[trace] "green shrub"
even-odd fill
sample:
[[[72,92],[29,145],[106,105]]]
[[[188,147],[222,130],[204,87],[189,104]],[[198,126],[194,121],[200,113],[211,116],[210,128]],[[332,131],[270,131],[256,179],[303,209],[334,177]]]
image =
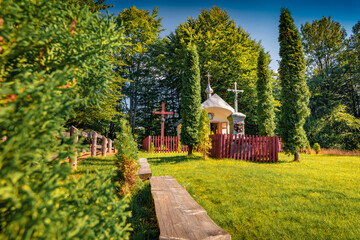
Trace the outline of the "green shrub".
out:
[[[321,148],[319,144],[319,143],[314,143],[313,148],[315,151],[317,155],[321,150]]]
[[[198,134],[199,144],[197,145],[197,149],[202,153],[203,157],[204,161],[205,160],[211,148],[212,144],[210,137],[209,138],[210,132],[210,124],[209,120],[208,113],[205,109],[203,109],[200,114],[200,118],[199,125]]]
[[[152,142],[151,141],[150,149],[150,153],[154,153],[155,151],[154,143]]]
[[[116,140],[115,145],[118,151],[116,155],[115,164],[116,168],[117,168],[114,180],[117,184],[117,190],[120,196],[123,196],[128,194],[135,189],[138,178],[137,174],[138,166],[136,162],[138,152],[136,143],[131,133],[131,129],[128,122],[125,118],[121,118],[119,123],[120,131]]]
[[[309,142],[308,142],[306,150],[308,154],[311,154],[311,147]]]
[[[0,142],[0,239],[110,239],[127,239],[130,228],[124,221],[129,214],[126,210],[127,205],[125,200],[120,200],[115,197],[115,187],[108,178],[98,175],[94,177],[83,177],[77,180],[69,179],[72,169],[65,159],[75,154],[72,150],[76,145],[70,146],[74,141],[75,135],[70,139],[62,136],[63,126],[75,107],[81,102],[96,101],[96,89],[107,88],[106,78],[110,76],[108,70],[112,69],[108,54],[122,44],[121,35],[117,33],[113,20],[100,19],[97,13],[92,13],[86,9],[70,5],[65,6],[63,1],[42,0],[32,1],[17,1],[5,0],[0,3],[0,28],[2,40],[0,52],[0,138],[6,136],[6,140]],[[79,93],[88,84],[94,90],[86,96]],[[100,36],[109,40],[105,43]],[[51,160],[55,153],[57,157]]]
[[[182,146],[180,141],[178,141],[177,152],[180,153],[182,152]]]

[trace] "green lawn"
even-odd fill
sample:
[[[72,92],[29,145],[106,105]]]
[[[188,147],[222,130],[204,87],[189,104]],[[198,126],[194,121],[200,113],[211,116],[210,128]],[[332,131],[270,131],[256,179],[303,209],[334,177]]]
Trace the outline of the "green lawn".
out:
[[[221,227],[230,233],[233,239],[360,239],[360,156],[301,155],[301,163],[291,162],[292,158],[280,153],[280,163],[270,164],[263,164],[231,160],[202,160],[198,157],[187,158],[185,154],[156,154],[140,153],[141,157],[146,157],[150,165],[154,176],[170,175],[177,179],[180,184],[184,186],[197,202],[207,211],[209,216]]]

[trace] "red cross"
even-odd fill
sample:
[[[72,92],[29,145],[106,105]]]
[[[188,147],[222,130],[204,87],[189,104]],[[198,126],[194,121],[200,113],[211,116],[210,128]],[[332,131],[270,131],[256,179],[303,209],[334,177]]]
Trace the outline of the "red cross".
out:
[[[157,111],[154,111],[151,113],[156,114],[161,114],[161,145],[164,145],[164,129],[165,115],[173,115],[173,112],[165,112],[165,104],[166,103],[162,102],[162,110],[161,112]]]

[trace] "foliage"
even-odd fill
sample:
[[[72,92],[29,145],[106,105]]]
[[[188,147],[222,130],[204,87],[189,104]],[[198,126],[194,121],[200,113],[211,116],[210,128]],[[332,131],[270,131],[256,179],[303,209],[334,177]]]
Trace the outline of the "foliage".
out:
[[[306,152],[309,154],[311,154],[311,147],[309,141],[306,148]]]
[[[323,146],[327,148],[350,149],[360,149],[359,130],[359,125],[356,124],[360,116],[360,99],[358,95],[357,85],[360,83],[359,76],[360,71],[359,66],[359,39],[356,35],[356,27],[349,39],[345,39],[346,33],[344,29],[339,23],[334,21],[329,18],[324,18],[302,26],[303,43],[307,46],[304,50],[312,71],[308,71],[309,79],[309,87],[311,94],[310,102],[311,116],[307,121],[305,127],[311,143],[318,142]]]
[[[314,143],[313,148],[317,155],[321,150],[321,148],[319,144],[320,143]]]
[[[210,132],[210,123],[208,115],[208,112],[204,109],[203,109],[200,114],[199,128],[198,132],[199,136],[198,135],[199,143],[198,148],[201,153],[202,153],[203,157],[204,161],[205,160],[211,148],[212,143],[210,137],[209,138]]]
[[[182,73],[184,53],[183,49],[187,44],[191,43],[197,46],[199,57],[199,61],[202,101],[206,100],[205,88],[207,87],[207,79],[206,74],[209,72],[211,76],[211,85],[215,93],[222,97],[224,100],[232,105],[234,102],[234,94],[226,90],[232,88],[236,81],[240,89],[245,90],[239,97],[239,111],[247,115],[247,130],[248,134],[257,134],[256,117],[256,70],[259,46],[261,45],[250,38],[250,34],[247,33],[231,19],[228,13],[215,6],[209,9],[203,9],[196,19],[190,18],[184,23],[179,25],[175,31],[175,33],[168,36],[169,41],[169,49],[174,51],[171,61],[171,75],[165,80],[173,82],[173,85],[179,84],[179,77]]]
[[[272,92],[270,74],[268,67],[269,62],[268,57],[265,53],[263,49],[261,49],[259,55],[258,60],[257,73],[258,77],[257,84],[257,98],[258,102],[257,111],[257,115],[258,119],[257,120],[259,132],[260,135],[270,136],[274,135],[275,126],[274,117],[275,119],[274,104],[274,100]]]
[[[78,4],[81,6],[87,6],[88,9],[92,12],[97,12],[101,10],[104,10],[111,7],[114,7],[114,5],[105,4],[103,3],[107,0],[80,0],[82,1],[76,0],[66,0],[66,2],[68,2],[71,4]]]
[[[197,145],[199,141],[198,136],[198,131],[200,116],[200,107],[201,103],[200,92],[200,80],[199,59],[197,51],[195,45],[187,45],[186,52],[184,60],[184,69],[182,81],[181,100],[181,114],[182,118],[181,137],[181,142],[189,147],[188,155],[191,155],[193,148]]]
[[[340,105],[335,107],[328,113],[317,119],[310,118],[311,125],[308,127],[309,137],[312,143],[316,142],[320,143],[322,147],[329,148],[344,149],[349,149],[353,150],[360,149],[360,144],[359,140],[360,136],[360,120],[351,115],[346,111],[346,106]]]
[[[120,196],[124,196],[132,192],[134,189],[138,180],[137,172],[138,168],[136,161],[138,157],[137,152],[137,145],[131,133],[131,129],[128,122],[125,118],[121,118],[119,123],[120,131],[115,141],[115,145],[118,152],[116,155],[115,164],[117,169],[113,180],[117,183],[117,190]]]
[[[178,141],[177,152],[180,153],[182,152],[182,145],[180,141]]]
[[[331,17],[324,17],[320,20],[314,20],[311,24],[307,22],[303,25],[301,25],[302,43],[304,50],[308,60],[307,67],[310,68],[309,71],[312,70],[312,74],[316,74],[319,70],[320,71],[329,67],[336,61],[336,57],[344,47],[343,43],[346,35],[345,29],[337,22],[331,19]]]
[[[144,154],[151,166],[153,176],[170,175],[174,177],[206,211],[213,221],[219,226],[231,234],[232,239],[339,239],[348,239],[357,238],[360,233],[359,225],[360,219],[354,212],[359,212],[360,208],[358,200],[355,196],[359,196],[358,187],[360,181],[358,169],[360,168],[360,156],[345,156],[313,155],[302,154],[302,163],[292,163],[292,157],[279,153],[280,164],[255,164],[250,162],[231,160],[213,160],[201,161],[199,155],[192,158],[188,157],[183,154]],[[270,219],[269,216],[277,216]]]
[[[7,140],[0,142],[0,239],[62,239],[85,238],[89,239],[106,238],[127,238],[129,229],[124,220],[130,215],[125,209],[127,202],[114,198],[114,186],[109,179],[102,176],[88,177],[75,180],[68,177],[71,172],[71,168],[65,159],[74,155],[73,148],[74,137],[69,139],[62,136],[63,126],[75,107],[81,102],[95,102],[100,90],[106,89],[108,83],[105,78],[95,79],[88,76],[111,67],[111,63],[102,57],[122,45],[121,34],[115,31],[113,21],[109,19],[100,19],[96,13],[91,13],[86,7],[82,8],[73,5],[67,6],[59,1],[46,0],[32,1],[16,1],[6,0],[1,2],[0,15],[2,43],[0,49],[0,136],[6,136]],[[92,91],[85,95],[79,94],[80,89],[87,84],[91,85]],[[101,41],[99,35],[107,41]],[[54,154],[59,154],[51,160]]]
[[[279,73],[281,88],[281,113],[279,123],[279,134],[283,141],[284,145],[284,151],[295,155],[295,160],[299,161],[299,156],[298,151],[305,148],[308,141],[303,126],[305,122],[305,119],[309,114],[308,104],[309,100],[309,93],[305,78],[305,63],[299,33],[294,24],[290,12],[286,9],[281,9],[279,31],[280,53],[281,58]]]
[[[156,7],[151,13],[147,10],[139,10],[134,6],[131,7],[120,12],[117,18],[118,26],[124,29],[124,36],[128,43],[126,47],[122,49],[118,52],[118,56],[123,62],[123,66],[118,69],[121,76],[124,78],[131,80],[123,86],[123,93],[126,97],[123,106],[124,107],[123,111],[129,115],[129,119],[133,135],[136,131],[136,127],[139,126],[144,125],[144,123],[140,124],[136,121],[142,121],[142,117],[137,115],[140,111],[145,115],[150,117],[155,103],[153,98],[157,96],[151,92],[152,88],[147,87],[154,85],[153,79],[149,77],[152,73],[153,65],[155,61],[155,56],[153,56],[152,45],[159,41],[159,35],[162,30],[161,20],[158,16],[158,11]],[[147,131],[145,135],[151,135]],[[144,118],[148,120],[150,118]]]
[[[151,141],[150,149],[150,153],[154,153],[155,151],[154,143],[152,142]]]

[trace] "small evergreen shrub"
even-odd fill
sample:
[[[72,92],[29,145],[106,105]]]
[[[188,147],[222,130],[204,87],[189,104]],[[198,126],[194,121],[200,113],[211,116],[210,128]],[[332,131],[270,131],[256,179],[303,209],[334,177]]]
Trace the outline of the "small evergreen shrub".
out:
[[[117,191],[120,196],[124,196],[131,193],[135,189],[138,178],[137,174],[138,166],[136,162],[138,150],[137,149],[137,145],[131,133],[130,125],[126,119],[122,118],[119,123],[120,131],[116,140],[115,145],[118,151],[117,155],[116,153],[115,165],[117,169],[115,175],[114,180],[117,184]]]
[[[155,151],[154,143],[152,142],[151,143],[150,148],[150,152],[152,155]]]
[[[309,142],[308,142],[306,150],[308,154],[311,154],[311,147]]]
[[[212,144],[210,137],[209,138],[210,132],[210,124],[209,120],[208,113],[204,108],[201,112],[200,117],[199,127],[198,134],[199,144],[197,145],[197,149],[202,153],[203,157],[204,161],[205,160],[211,148]]]
[[[180,153],[182,152],[182,146],[180,141],[178,141],[177,152]]]
[[[315,151],[317,155],[321,150],[320,144],[318,143],[314,143],[313,148]]]

